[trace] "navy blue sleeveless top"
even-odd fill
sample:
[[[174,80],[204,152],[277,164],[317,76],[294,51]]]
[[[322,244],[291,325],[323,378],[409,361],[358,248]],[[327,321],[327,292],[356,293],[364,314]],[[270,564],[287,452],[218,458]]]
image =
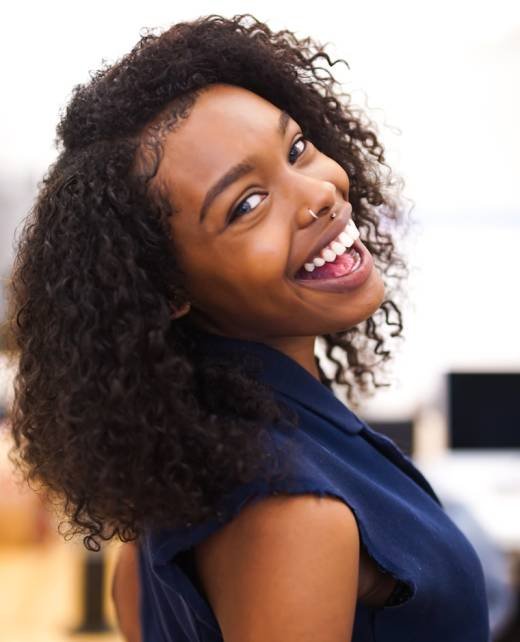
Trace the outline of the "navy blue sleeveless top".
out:
[[[351,642],[490,642],[489,618],[482,567],[474,548],[446,513],[430,484],[393,441],[375,432],[343,404],[332,391],[291,358],[275,349],[262,343],[204,334],[203,349],[228,358],[248,352],[260,358],[261,368],[258,380],[268,385],[277,400],[297,413],[298,425],[290,437],[276,425],[269,426],[269,434],[282,452],[289,439],[297,441],[298,451],[294,470],[274,487],[261,479],[237,487],[224,501],[225,517],[176,529],[149,529],[139,541],[140,606],[142,642],[222,642],[223,638],[216,618],[199,583],[194,565],[193,547],[234,517],[247,502],[257,501],[271,493],[312,493],[337,497],[348,505],[356,517],[362,545],[378,566],[398,580],[396,590],[383,607],[370,607],[357,602]]]

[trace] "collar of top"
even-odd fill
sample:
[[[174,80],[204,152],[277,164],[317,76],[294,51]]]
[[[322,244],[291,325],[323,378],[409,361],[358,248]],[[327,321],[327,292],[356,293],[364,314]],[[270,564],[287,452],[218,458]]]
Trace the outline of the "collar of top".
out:
[[[218,355],[219,358],[235,360],[245,353],[254,355],[259,358],[261,369],[257,376],[258,380],[269,386],[276,392],[290,399],[315,414],[332,423],[348,434],[357,434],[363,429],[364,425],[348,407],[340,401],[328,387],[318,380],[297,362],[284,353],[270,346],[260,342],[201,332],[197,346],[204,352]]]

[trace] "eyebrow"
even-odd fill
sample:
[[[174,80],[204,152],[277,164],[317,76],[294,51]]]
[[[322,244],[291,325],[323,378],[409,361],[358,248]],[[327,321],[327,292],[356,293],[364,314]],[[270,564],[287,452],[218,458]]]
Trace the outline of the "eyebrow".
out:
[[[219,195],[233,183],[252,171],[254,167],[247,158],[232,167],[210,187],[206,195],[202,204],[199,216],[199,222],[202,223],[206,217],[208,209],[217,196]],[[289,121],[291,117],[287,112],[282,110],[279,117],[277,128],[278,133],[282,137],[285,135]]]

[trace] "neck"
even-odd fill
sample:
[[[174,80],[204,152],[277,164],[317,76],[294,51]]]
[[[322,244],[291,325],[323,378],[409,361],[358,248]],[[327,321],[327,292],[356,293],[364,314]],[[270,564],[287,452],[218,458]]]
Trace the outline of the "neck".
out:
[[[308,336],[272,337],[264,337],[245,336],[238,332],[223,332],[208,320],[197,316],[196,324],[200,329],[214,334],[252,340],[268,345],[287,355],[309,372],[314,378],[320,381],[320,377],[314,352],[316,335]]]

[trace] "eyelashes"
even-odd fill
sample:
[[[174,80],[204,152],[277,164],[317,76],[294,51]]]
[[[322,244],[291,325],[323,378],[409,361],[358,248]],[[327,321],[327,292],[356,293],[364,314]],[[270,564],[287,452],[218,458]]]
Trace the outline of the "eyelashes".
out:
[[[294,163],[305,151],[309,141],[302,135],[296,139],[292,145],[289,152],[290,162]],[[246,211],[241,210],[242,206],[246,204],[255,197],[260,197],[262,194],[258,192],[254,192],[242,200],[237,205],[230,213],[228,220],[229,223],[233,222],[235,219],[251,212],[254,208],[249,209]],[[303,143],[301,150],[294,158],[290,155],[298,143]],[[257,205],[263,200],[262,197]]]

